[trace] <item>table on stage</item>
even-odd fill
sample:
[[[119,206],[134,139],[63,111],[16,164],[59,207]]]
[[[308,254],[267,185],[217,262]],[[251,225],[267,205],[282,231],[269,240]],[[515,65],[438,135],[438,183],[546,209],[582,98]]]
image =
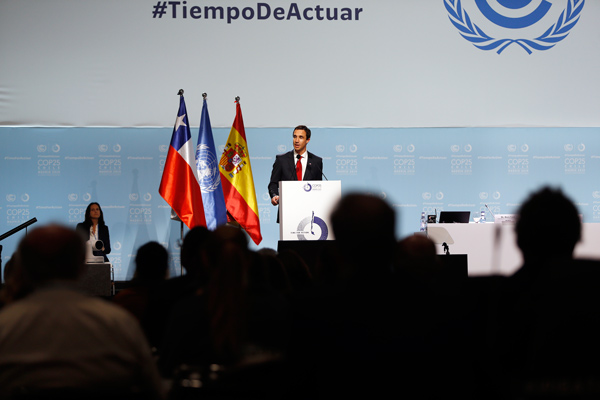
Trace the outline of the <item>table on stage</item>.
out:
[[[428,235],[436,244],[437,254],[444,254],[442,242],[448,243],[450,254],[468,254],[468,276],[478,276],[495,274],[510,275],[516,271],[524,262],[516,243],[515,224],[474,223],[462,224],[441,224],[428,224]],[[583,223],[582,228],[582,238],[575,248],[575,258],[600,259],[600,223]],[[548,243],[548,252],[552,252],[552,243]],[[451,240],[440,240],[442,238]]]

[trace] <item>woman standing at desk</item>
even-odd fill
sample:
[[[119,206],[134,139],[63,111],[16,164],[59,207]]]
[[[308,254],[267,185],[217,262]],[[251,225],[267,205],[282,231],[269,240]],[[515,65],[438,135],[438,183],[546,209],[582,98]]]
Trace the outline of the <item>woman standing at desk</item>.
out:
[[[108,262],[107,254],[111,253],[109,230],[104,221],[103,213],[98,202],[93,202],[88,205],[85,214],[85,219],[83,223],[77,224],[76,230],[84,235],[84,239],[88,239],[92,243],[93,254],[99,256],[103,256],[105,262]],[[97,241],[102,241],[102,246],[99,250],[96,245]]]

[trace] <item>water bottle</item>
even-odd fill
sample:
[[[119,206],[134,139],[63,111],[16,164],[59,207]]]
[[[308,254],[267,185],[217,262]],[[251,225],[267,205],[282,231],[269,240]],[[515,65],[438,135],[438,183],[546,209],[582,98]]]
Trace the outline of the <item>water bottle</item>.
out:
[[[481,212],[480,221],[478,222],[482,223],[485,223],[486,221],[486,215],[485,210],[482,210]]]
[[[427,228],[427,223],[426,219],[425,212],[422,212],[421,215],[420,226],[420,230],[421,232],[425,232]]]

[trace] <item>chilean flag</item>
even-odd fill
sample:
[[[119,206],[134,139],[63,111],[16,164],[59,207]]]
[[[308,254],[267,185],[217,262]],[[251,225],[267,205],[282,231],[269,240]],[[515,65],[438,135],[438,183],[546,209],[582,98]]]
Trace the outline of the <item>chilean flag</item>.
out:
[[[206,226],[201,190],[198,182],[195,161],[195,150],[190,131],[186,108],[183,95],[181,95],[179,108],[167,157],[159,189],[159,193],[177,214],[180,218],[190,229],[198,225]]]

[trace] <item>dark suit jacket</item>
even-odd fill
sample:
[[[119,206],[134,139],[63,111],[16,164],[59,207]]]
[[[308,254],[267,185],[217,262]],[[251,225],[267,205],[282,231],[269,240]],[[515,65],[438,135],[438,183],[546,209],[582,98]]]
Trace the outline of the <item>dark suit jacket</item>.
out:
[[[105,225],[102,226],[98,225],[98,239],[102,241],[104,244],[105,251],[93,251],[93,254],[99,256],[103,256],[105,262],[109,262],[109,261],[106,255],[110,254],[111,250],[110,241],[109,230],[107,226]],[[77,231],[84,235],[84,239],[86,242],[89,238],[89,226],[87,226],[83,223],[79,223],[76,227]]]
[[[269,194],[271,198],[274,196],[279,195],[279,181],[296,181],[297,179],[295,167],[297,160],[294,159],[294,151],[289,151],[289,152],[276,156],[272,171],[270,182],[268,186]],[[303,179],[304,180],[322,180],[323,168],[323,163],[321,158],[307,151],[307,164]]]

